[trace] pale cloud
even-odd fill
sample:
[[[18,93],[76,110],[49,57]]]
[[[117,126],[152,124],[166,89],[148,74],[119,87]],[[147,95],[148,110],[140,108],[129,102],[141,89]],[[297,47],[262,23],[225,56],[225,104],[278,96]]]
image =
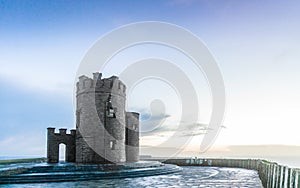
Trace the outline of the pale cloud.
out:
[[[145,135],[146,136],[167,137],[168,135],[173,134],[176,132],[179,132],[181,137],[194,136],[202,135],[207,133],[210,129],[209,129],[207,124],[195,123],[193,124],[188,124],[183,126],[179,128],[178,126],[170,125],[164,125],[153,130],[148,132],[142,133],[142,139]]]
[[[28,133],[23,133],[15,135],[12,135],[1,140],[0,141],[0,146],[1,150],[0,152],[0,156],[21,155],[36,155],[43,156],[45,153],[46,144],[45,141],[45,135],[40,133],[41,132],[26,132]]]
[[[33,74],[33,70],[31,68],[26,66],[24,67],[15,69],[9,66],[7,66],[0,69],[0,76],[1,80],[14,85],[19,88],[26,90],[30,90],[34,91],[38,93],[40,92],[44,93],[48,92],[61,95],[65,95],[72,96],[74,85],[75,76],[72,76],[71,72],[67,73],[62,70],[47,70],[47,67],[39,69],[36,69]]]
[[[6,138],[2,139],[4,140],[0,140],[0,147],[2,148],[6,147],[11,144],[15,141],[15,137],[10,137]]]

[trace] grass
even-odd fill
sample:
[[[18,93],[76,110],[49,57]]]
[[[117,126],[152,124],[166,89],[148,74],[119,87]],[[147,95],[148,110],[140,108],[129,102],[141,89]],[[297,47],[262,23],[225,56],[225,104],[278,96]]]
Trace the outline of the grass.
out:
[[[44,158],[34,158],[18,159],[4,160],[0,160],[0,165],[14,164],[19,163],[27,163],[42,162],[46,162],[46,158],[42,157]]]

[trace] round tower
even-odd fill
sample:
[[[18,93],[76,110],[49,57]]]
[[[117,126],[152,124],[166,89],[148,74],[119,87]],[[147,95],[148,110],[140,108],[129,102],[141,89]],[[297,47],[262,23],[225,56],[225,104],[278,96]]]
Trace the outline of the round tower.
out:
[[[76,126],[77,130],[76,137],[76,162],[83,163],[105,163],[110,162],[117,163],[126,161],[125,140],[125,114],[126,86],[115,76],[102,79],[102,74],[98,73],[94,73],[93,79],[89,78],[85,76],[81,76],[77,85],[77,93],[76,100],[77,98],[76,115]]]

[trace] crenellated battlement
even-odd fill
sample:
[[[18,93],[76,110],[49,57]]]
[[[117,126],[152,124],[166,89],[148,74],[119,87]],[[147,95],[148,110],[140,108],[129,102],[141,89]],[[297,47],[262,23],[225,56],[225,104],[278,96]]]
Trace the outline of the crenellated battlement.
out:
[[[66,134],[67,129],[63,128],[60,128],[59,130],[59,134],[63,135],[67,135]]]
[[[74,136],[76,135],[76,131],[75,129],[71,129],[70,132],[70,134],[67,134],[67,129],[65,128],[60,128],[58,133],[55,132],[55,128],[51,127],[48,127],[47,130],[48,130],[48,134],[53,135],[60,135],[62,136],[67,135]]]
[[[97,73],[93,73],[93,78],[90,78],[84,75],[83,75],[79,77],[79,81],[77,83],[77,95],[82,93],[91,92],[98,92],[115,94],[125,96],[126,92],[126,87],[124,83],[116,76],[114,76],[107,78],[102,78],[102,73],[96,72]]]

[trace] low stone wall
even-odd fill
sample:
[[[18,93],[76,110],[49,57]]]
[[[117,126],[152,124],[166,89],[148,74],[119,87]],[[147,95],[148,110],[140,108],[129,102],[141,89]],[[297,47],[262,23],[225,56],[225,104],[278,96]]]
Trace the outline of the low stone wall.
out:
[[[159,160],[168,164],[175,164],[181,166],[207,166],[226,167],[243,168],[255,170],[257,171],[264,187],[267,188],[296,188],[300,187],[300,169],[290,168],[286,166],[264,160],[258,159],[216,159],[208,158],[210,159],[200,158],[187,158],[183,159],[175,159]]]

